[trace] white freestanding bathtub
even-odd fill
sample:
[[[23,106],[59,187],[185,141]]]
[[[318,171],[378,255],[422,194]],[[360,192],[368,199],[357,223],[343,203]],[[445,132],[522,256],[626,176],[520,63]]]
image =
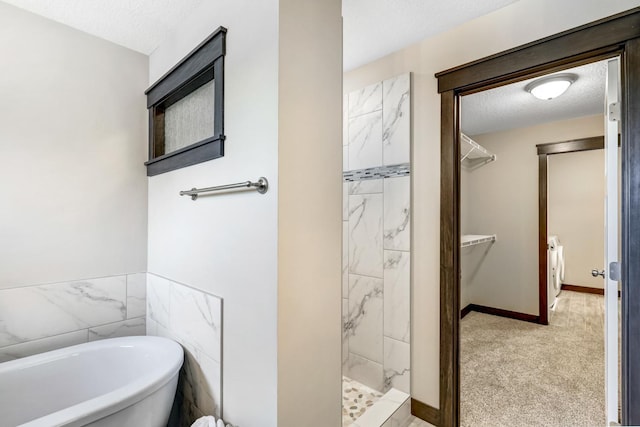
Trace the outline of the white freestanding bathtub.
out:
[[[178,374],[183,362],[183,351],[180,345],[168,339],[148,336],[139,336],[101,340],[78,345],[0,364],[0,427],[44,427],[67,426],[118,427],[166,427],[177,386]]]

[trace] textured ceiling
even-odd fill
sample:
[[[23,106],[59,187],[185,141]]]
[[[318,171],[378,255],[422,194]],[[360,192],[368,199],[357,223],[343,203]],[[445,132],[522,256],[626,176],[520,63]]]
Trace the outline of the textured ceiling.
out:
[[[469,135],[473,135],[531,126],[544,123],[604,113],[604,104],[606,73],[606,60],[562,71],[577,74],[578,78],[563,95],[551,100],[539,100],[523,89],[533,79],[527,80],[466,96],[462,97],[461,116],[461,127],[463,132]]]
[[[2,1],[96,36],[145,54],[150,54],[160,43],[166,35],[170,31],[186,16],[205,0],[2,0]]]
[[[344,70],[353,69],[435,34],[445,31],[471,19],[478,17],[515,2],[515,0],[343,0],[344,32]],[[204,0],[1,0],[10,4],[145,54],[150,54],[162,41],[166,35]]]
[[[513,3],[518,0],[343,0],[344,32],[344,65],[347,70],[364,64],[440,32]],[[205,0],[1,0],[5,2],[145,54],[150,54],[179,23]],[[521,82],[464,97],[462,103],[462,130],[471,135],[528,126],[558,120],[603,113],[605,64],[601,62],[570,70],[579,75],[579,79],[559,98],[549,101],[538,100],[523,90],[528,81]]]
[[[515,0],[353,0],[343,0],[344,36],[344,70],[353,69],[433,35],[443,32],[467,21],[486,14],[515,2]]]

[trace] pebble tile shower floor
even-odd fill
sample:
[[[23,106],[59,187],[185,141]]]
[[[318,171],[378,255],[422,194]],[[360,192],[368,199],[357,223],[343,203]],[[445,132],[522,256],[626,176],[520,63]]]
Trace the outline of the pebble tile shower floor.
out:
[[[349,426],[381,397],[383,394],[356,381],[343,376],[343,406],[342,411],[343,427]]]

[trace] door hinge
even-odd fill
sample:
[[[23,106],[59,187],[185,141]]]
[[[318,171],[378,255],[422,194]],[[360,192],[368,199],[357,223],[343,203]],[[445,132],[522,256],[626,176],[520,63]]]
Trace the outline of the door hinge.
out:
[[[618,262],[611,262],[609,265],[609,279],[613,281],[621,281],[621,264]]]
[[[608,113],[609,121],[620,121],[621,117],[621,113],[620,102],[615,102],[617,103],[613,103],[609,104],[609,109]]]

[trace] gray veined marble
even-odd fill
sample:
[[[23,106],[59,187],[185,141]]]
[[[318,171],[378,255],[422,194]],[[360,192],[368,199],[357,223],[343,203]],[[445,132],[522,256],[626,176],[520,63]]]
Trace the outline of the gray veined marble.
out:
[[[349,195],[367,194],[382,193],[383,191],[383,183],[382,179],[373,179],[371,180],[363,180],[351,182],[348,183],[348,187]]]
[[[384,335],[407,343],[410,342],[410,252],[390,251],[384,250]]]
[[[346,93],[343,97],[343,109],[342,113],[343,113],[342,119],[343,129],[343,136],[342,145],[347,147],[348,143],[348,135],[349,105],[349,97]]]
[[[214,403],[211,404],[215,405],[215,409],[208,408],[204,403],[200,403],[200,401],[196,399],[196,404],[207,414],[213,413],[220,418],[222,411],[222,391],[221,386],[222,366],[220,362],[212,359],[206,355],[199,351],[198,350],[196,357],[202,370],[202,375],[199,377],[198,381],[200,389],[206,394],[205,397]]]
[[[35,286],[3,290],[0,300],[0,347],[21,343],[122,320],[126,319],[126,276],[111,277],[64,283]]]
[[[350,275],[349,286],[349,313],[347,321],[344,325],[344,331],[348,333],[349,339],[349,352],[354,353],[378,363],[382,363],[383,353],[383,284],[381,279],[355,275]]]
[[[222,300],[214,295],[153,275],[149,274],[147,295],[149,302],[149,308],[147,314],[147,333],[172,339],[180,343],[185,351],[185,362],[181,372],[178,395],[182,399],[183,409],[196,413],[220,415],[222,398],[221,380]]]
[[[153,323],[152,329],[155,331],[152,335],[162,337],[168,338],[177,342],[182,346],[185,351],[195,355],[199,350],[199,344],[192,341],[185,340],[182,336],[178,335],[175,331],[156,322],[155,322],[147,317],[147,323]]]
[[[361,115],[381,110],[382,108],[382,83],[381,82],[367,86],[360,90],[354,91],[348,94],[348,118],[352,119]]]
[[[384,165],[390,165],[410,162],[410,73],[383,81],[383,132],[382,136],[383,148],[383,161]]]
[[[411,413],[411,399],[407,398],[405,401],[394,413],[381,427],[413,427],[409,424],[416,418],[414,418]],[[420,421],[425,424],[420,424],[420,426],[424,427],[428,427],[431,425],[421,420]],[[415,427],[420,427],[416,425]]]
[[[383,242],[382,238],[383,226],[383,194],[371,194],[367,195],[349,195],[349,272],[351,273],[383,278]]]
[[[185,341],[195,344],[197,348],[210,358],[219,362],[221,358],[221,300],[214,296],[182,285],[174,284],[171,288],[171,307],[169,323],[170,330]]]
[[[146,316],[146,286],[147,277],[146,273],[139,273],[127,275],[127,317],[128,319]]]
[[[342,213],[342,220],[344,221],[348,221],[349,217],[349,185],[347,182],[343,182],[343,191],[342,196],[343,194],[342,205],[343,210]]]
[[[348,169],[349,164],[348,161],[349,156],[348,158],[349,149],[348,144],[347,144],[343,146],[343,164],[342,162],[343,171],[349,170]]]
[[[0,363],[3,362],[33,355],[62,348],[87,342],[88,338],[88,330],[81,330],[22,343],[0,348]]]
[[[165,327],[168,327],[169,323],[169,311],[170,295],[171,281],[161,277],[152,274],[148,274],[147,281],[147,314],[148,318]]]
[[[410,251],[410,177],[389,178],[384,180],[384,249]]]
[[[348,294],[348,282],[349,270],[348,237],[348,221],[343,221],[342,238],[343,239],[342,246],[342,292],[343,298],[346,298]]]
[[[348,162],[349,170],[369,168],[381,165],[383,157],[382,148],[382,111],[366,114],[350,120],[348,132],[349,136],[348,157]]]
[[[88,329],[88,340],[93,341],[103,339],[130,336],[142,336],[146,334],[146,330],[145,317],[129,319],[123,321],[100,326]]]
[[[348,337],[348,332],[344,325],[346,325],[348,321],[349,313],[349,306],[347,298],[342,298],[342,319],[343,323],[342,338],[342,363],[343,369],[346,373],[346,368],[347,366],[349,353],[348,342],[349,342]]]
[[[343,239],[343,299],[343,347],[343,369],[346,375],[377,390],[396,389],[409,392],[410,346],[410,250],[411,196],[410,181],[411,121],[411,75],[406,73],[348,94],[348,103],[343,98],[343,143],[348,148],[343,154],[343,181],[347,184],[346,191],[343,184],[343,197],[348,197],[346,218],[343,209],[343,220],[348,222],[348,239]],[[344,254],[348,254],[348,268],[346,272]],[[348,289],[345,289],[345,273],[348,273]]]
[[[384,371],[384,380],[383,391],[387,391],[392,388],[395,388],[406,393],[410,393],[410,348],[409,344],[386,337],[384,339],[384,359],[383,363]]]
[[[183,366],[181,370],[181,378],[180,389],[184,400],[191,402],[201,412],[208,415],[212,415],[221,416],[220,373],[221,367],[219,363],[199,353],[192,353],[189,351],[185,351],[185,358]]]
[[[158,332],[158,324],[147,315],[146,320],[146,335],[151,336],[160,336]]]
[[[383,376],[383,367],[381,363],[371,361],[356,354],[350,353],[348,359],[346,374],[348,377],[376,390],[382,390],[384,381]]]

